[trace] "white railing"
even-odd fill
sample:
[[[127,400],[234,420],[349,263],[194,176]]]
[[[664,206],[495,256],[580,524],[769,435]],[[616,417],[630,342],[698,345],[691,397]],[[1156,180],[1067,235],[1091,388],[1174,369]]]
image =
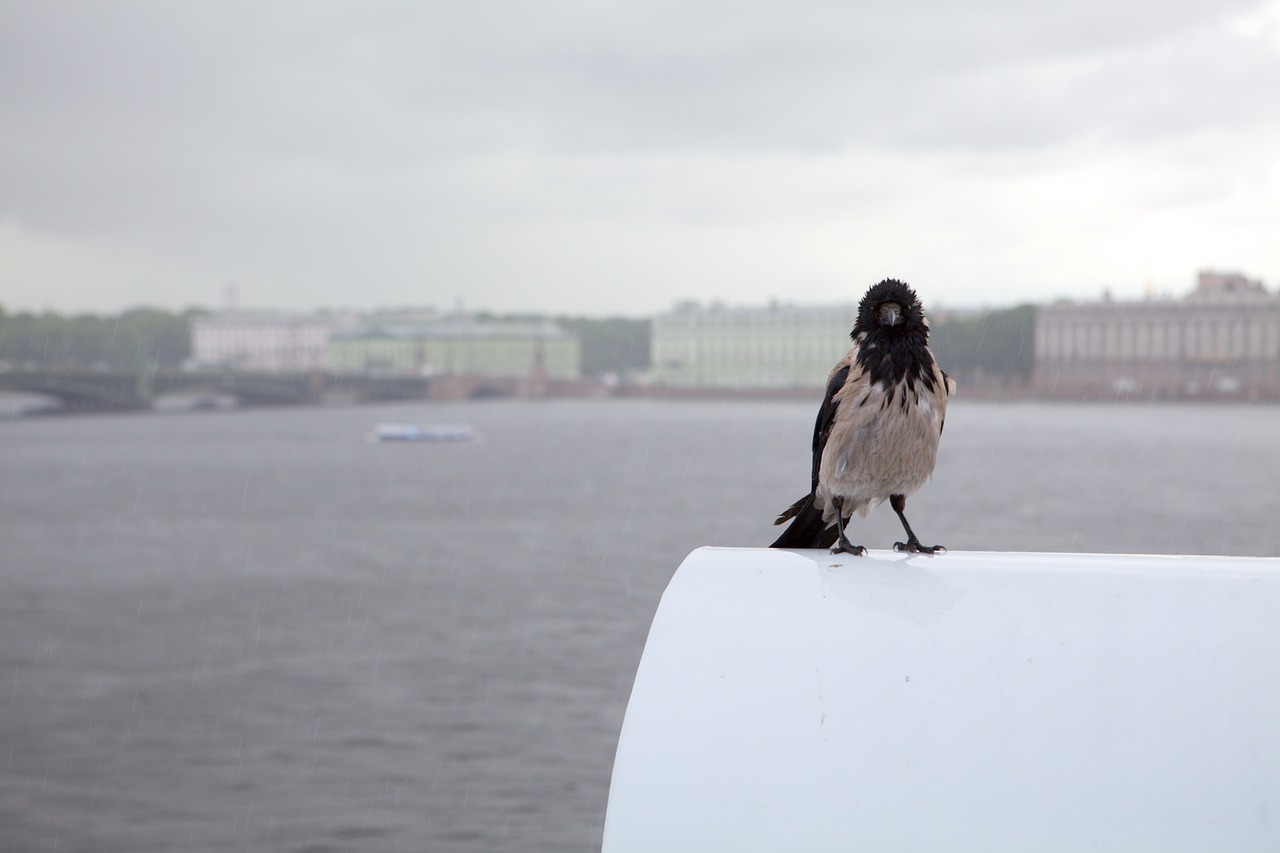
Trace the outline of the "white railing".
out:
[[[638,671],[616,755],[604,835],[603,853],[798,851],[1271,851],[1280,850],[1280,559],[953,552],[936,558],[875,551],[863,558],[812,551],[703,548],[686,558],[661,600]]]

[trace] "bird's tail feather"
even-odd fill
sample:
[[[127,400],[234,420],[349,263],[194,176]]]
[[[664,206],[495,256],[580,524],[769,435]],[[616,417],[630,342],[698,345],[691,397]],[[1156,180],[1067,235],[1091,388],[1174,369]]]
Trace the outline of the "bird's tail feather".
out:
[[[823,511],[814,506],[814,494],[810,493],[797,501],[775,519],[775,524],[781,524],[791,519],[791,523],[770,547],[777,548],[829,548],[835,543],[838,533],[834,524],[828,525],[823,519]]]

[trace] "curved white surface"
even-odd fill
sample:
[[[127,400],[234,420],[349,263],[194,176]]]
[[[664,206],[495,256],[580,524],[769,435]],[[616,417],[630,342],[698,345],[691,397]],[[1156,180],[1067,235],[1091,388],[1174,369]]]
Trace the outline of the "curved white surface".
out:
[[[1280,851],[1280,560],[1266,559],[956,552],[932,558],[877,551],[860,558],[809,551],[703,548],[688,556],[664,593],[640,664],[617,750],[604,835],[603,853],[682,851]]]

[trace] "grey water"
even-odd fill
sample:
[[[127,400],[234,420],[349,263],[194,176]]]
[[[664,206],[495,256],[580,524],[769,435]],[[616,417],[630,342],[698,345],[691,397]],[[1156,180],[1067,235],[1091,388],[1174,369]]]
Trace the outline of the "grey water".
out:
[[[599,849],[615,743],[648,626],[667,582],[687,552],[702,545],[759,546],[772,541],[774,516],[806,490],[814,402],[511,401],[40,419],[0,422],[0,849],[7,851],[589,851]],[[958,400],[951,407],[935,477],[907,506],[921,539],[957,549],[1280,555],[1280,407],[976,403]],[[482,437],[472,444],[377,444],[365,438],[377,421],[470,423]],[[901,536],[894,514],[884,506],[851,530],[854,541],[885,549]]]

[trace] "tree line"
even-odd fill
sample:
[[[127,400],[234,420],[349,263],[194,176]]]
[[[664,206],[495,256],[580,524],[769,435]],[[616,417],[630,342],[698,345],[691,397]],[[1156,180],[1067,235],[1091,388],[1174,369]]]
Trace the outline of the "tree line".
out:
[[[132,370],[145,365],[173,369],[190,357],[190,326],[192,317],[203,312],[195,308],[178,314],[154,309],[130,310],[116,316],[81,315],[65,316],[53,312],[9,314],[0,306],[0,360],[13,368],[28,367],[43,370],[86,367],[116,370]]]
[[[154,309],[136,309],[114,316],[82,315],[66,316],[51,312],[9,314],[0,305],[0,363],[11,367],[44,370],[96,368],[107,370],[132,370],[144,365],[174,370],[191,356],[191,323],[193,318],[210,312],[199,308],[177,313]],[[649,364],[650,321],[624,318],[550,317],[480,314],[481,320],[550,320],[580,339],[583,374],[596,377],[611,373],[623,376],[646,370]]]
[[[1035,307],[1028,304],[967,317],[946,319],[933,324],[930,336],[931,349],[945,370],[959,378],[987,378],[1005,382],[1026,382],[1030,380],[1034,366]]]
[[[198,308],[176,313],[153,309],[135,309],[116,316],[40,314],[25,313],[9,314],[0,306],[0,361],[13,367],[30,366],[40,369],[99,367],[105,369],[132,370],[144,365],[174,370],[191,356],[190,330],[192,318],[208,312]],[[1030,304],[961,318],[942,318],[932,327],[931,345],[940,363],[950,372],[961,377],[981,376],[1004,381],[1028,381],[1033,370],[1035,310]],[[551,321],[580,339],[583,375],[597,377],[609,374],[625,376],[641,373],[650,367],[651,321],[647,319],[481,314],[478,319],[500,321]]]

